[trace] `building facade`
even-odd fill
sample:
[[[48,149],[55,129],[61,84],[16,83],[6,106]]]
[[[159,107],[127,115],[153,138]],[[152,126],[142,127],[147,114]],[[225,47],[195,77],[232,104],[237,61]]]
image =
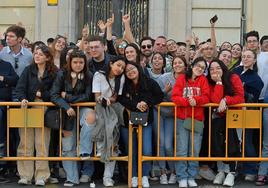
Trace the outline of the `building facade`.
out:
[[[186,37],[194,32],[200,39],[200,41],[205,40],[209,38],[210,32],[209,23],[209,19],[216,14],[218,15],[218,21],[216,27],[217,43],[219,44],[226,40],[232,43],[241,41],[241,37],[246,31],[255,30],[259,31],[261,36],[267,34],[268,30],[268,24],[264,24],[265,20],[264,15],[266,6],[268,8],[268,1],[264,0],[147,0],[147,5],[140,8],[141,10],[146,8],[148,17],[144,18],[145,22],[135,22],[133,29],[141,28],[141,23],[145,24],[143,32],[153,37],[160,35],[164,35],[177,41],[183,41]],[[54,37],[58,34],[64,35],[68,37],[70,41],[76,41],[80,34],[82,28],[84,23],[88,22],[88,18],[91,14],[92,9],[88,8],[90,1],[98,1],[96,0],[58,0],[57,6],[48,6],[48,1],[44,0],[0,0],[0,7],[1,15],[0,20],[0,32],[3,33],[8,26],[20,22],[24,25],[27,31],[27,37],[32,41],[41,40],[46,41],[47,38]],[[101,3],[110,3],[114,6],[108,11],[116,13],[117,19],[128,10],[122,9],[122,1],[138,4],[146,0],[102,0]],[[118,28],[114,29],[120,34]],[[101,10],[98,14],[104,14]],[[140,16],[140,13],[135,16]]]

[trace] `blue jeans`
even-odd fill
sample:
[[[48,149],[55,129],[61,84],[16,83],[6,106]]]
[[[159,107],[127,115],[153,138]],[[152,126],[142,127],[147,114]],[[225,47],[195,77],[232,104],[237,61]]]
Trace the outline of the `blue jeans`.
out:
[[[167,117],[160,115],[160,135],[159,139],[160,139],[159,151],[159,155],[162,156],[174,156],[173,150],[174,134],[174,117]],[[153,125],[154,143],[155,147],[157,148],[158,125],[158,113],[156,109],[154,109],[154,121]],[[159,161],[159,165],[161,169],[166,170],[166,161]],[[170,170],[174,170],[175,169],[175,165],[174,162],[170,161],[168,161],[168,163]]]
[[[143,126],[142,133],[142,151],[144,156],[152,156],[152,124],[148,124],[147,126]],[[138,165],[138,143],[136,131],[134,128],[133,135],[133,149],[132,168],[132,175],[133,177],[137,177]],[[125,152],[127,155],[128,151],[128,128],[124,127],[121,127],[120,131],[120,135],[122,143],[124,144]],[[147,162],[143,162],[142,169],[142,176],[149,176],[149,172],[151,169],[151,162],[149,161],[145,161]]]
[[[263,144],[262,153],[262,157],[268,157],[268,108],[265,108],[263,111],[263,125],[262,123],[263,127],[262,131],[263,133]],[[266,176],[268,172],[268,162],[262,161],[264,162],[261,162],[259,166],[258,175],[262,175]]]
[[[176,137],[176,156],[181,157],[191,157],[192,155],[192,132],[184,128],[183,125],[184,120],[178,119],[177,118]],[[175,164],[176,172],[178,179],[178,180],[187,179],[194,179],[198,173],[199,167],[198,161],[177,161]],[[202,138],[202,134],[204,133],[198,133],[194,132],[194,157],[198,157],[201,148]]]
[[[62,137],[62,157],[73,157],[77,156],[76,149],[76,126],[75,124],[71,132],[72,133],[71,135],[66,137]],[[62,164],[67,176],[67,181],[77,184],[79,183],[79,177],[77,161],[62,161]]]
[[[81,127],[80,136],[80,154],[86,153],[91,155],[93,147],[92,136],[91,134],[93,130],[95,127],[95,125],[88,125],[86,121],[86,116],[91,109],[87,108],[82,108],[80,111],[80,123]]]
[[[245,132],[245,157],[257,157],[257,155],[255,147],[253,143],[253,133],[254,129],[246,129]],[[243,165],[243,173],[245,174],[249,174],[256,175],[257,173],[257,163],[255,162],[244,162]]]
[[[92,109],[86,108],[82,108],[80,111],[80,124],[81,128],[80,133],[80,154],[86,153],[91,155],[93,147],[93,143],[91,140],[92,136],[91,134],[94,128],[94,126],[92,125],[88,125],[86,121],[86,117],[87,113]],[[92,176],[94,172],[94,165],[93,161],[84,161],[83,164],[81,171],[82,175],[85,175]]]

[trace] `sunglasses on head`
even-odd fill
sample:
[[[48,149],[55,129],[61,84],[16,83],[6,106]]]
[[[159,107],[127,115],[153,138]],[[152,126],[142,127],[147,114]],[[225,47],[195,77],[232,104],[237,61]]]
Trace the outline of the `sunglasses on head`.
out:
[[[141,47],[142,49],[146,49],[146,46],[149,50],[152,46],[151,44],[146,44],[148,45],[142,45]]]
[[[118,48],[123,48],[123,49],[128,45],[126,43],[122,43],[118,45]]]

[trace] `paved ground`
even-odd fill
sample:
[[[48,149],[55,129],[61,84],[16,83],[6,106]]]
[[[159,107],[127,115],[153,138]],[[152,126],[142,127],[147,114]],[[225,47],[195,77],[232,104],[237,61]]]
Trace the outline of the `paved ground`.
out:
[[[254,183],[243,181],[240,179],[239,178],[236,182],[235,188],[249,188],[256,187],[254,184]],[[0,187],[9,188],[19,188],[26,187],[28,188],[35,187],[34,185],[32,186],[21,186],[16,183],[16,180],[18,179],[13,179],[11,183],[1,184],[0,183]],[[223,186],[216,186],[211,184],[210,182],[202,180],[198,180],[200,181],[197,181],[199,185],[199,188],[227,188]],[[178,188],[178,185],[160,185],[157,180],[157,182],[153,181],[150,181],[150,184],[152,188]],[[49,184],[44,187],[48,188],[60,188],[64,187],[63,184],[63,182],[59,183],[61,184]],[[120,183],[116,183],[114,187],[115,188],[127,188],[127,185],[125,184]],[[96,183],[96,188],[103,188],[102,182],[99,179]],[[89,188],[89,184],[87,183],[83,184],[81,184],[75,187],[84,188]],[[257,188],[268,187],[268,185],[264,186],[260,186]]]

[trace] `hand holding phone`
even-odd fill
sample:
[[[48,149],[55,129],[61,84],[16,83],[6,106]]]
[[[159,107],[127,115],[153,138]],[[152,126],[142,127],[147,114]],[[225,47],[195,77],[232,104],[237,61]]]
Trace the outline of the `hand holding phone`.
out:
[[[214,16],[210,19],[210,23],[213,24],[218,20],[218,18],[216,14],[215,16]]]

